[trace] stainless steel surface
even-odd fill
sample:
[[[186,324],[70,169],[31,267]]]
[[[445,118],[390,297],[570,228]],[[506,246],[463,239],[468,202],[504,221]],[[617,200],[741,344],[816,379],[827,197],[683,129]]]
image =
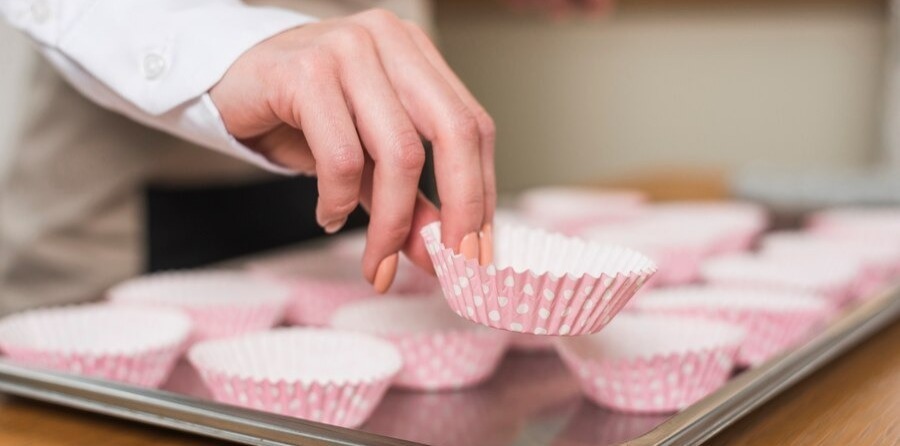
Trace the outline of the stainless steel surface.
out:
[[[641,416],[621,414],[597,407],[582,398],[575,381],[554,354],[529,355],[513,354],[507,357],[495,377],[483,385],[467,391],[432,393],[391,391],[362,430],[350,430],[213,403],[188,364],[181,363],[164,391],[148,390],[26,368],[0,360],[0,391],[251,445],[317,444],[366,445],[410,445],[414,442],[454,445],[514,445],[597,446],[615,444],[644,445],[694,444],[703,441],[900,316],[900,286],[845,312],[805,345],[739,375],[720,390],[674,416]]]

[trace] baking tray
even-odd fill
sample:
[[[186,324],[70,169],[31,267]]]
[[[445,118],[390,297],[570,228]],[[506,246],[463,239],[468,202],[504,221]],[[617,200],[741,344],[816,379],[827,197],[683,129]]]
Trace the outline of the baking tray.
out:
[[[627,415],[602,409],[581,398],[575,378],[567,372],[555,354],[509,354],[492,380],[476,388],[457,392],[421,393],[391,390],[362,429],[347,429],[212,402],[191,367],[182,361],[162,390],[149,390],[98,380],[29,368],[0,359],[0,391],[21,396],[248,445],[409,445],[437,443],[450,446],[531,445],[579,446],[632,445],[679,445],[700,443],[900,317],[900,283],[843,312],[809,341],[755,368],[740,372],[721,389],[677,414],[660,416]]]

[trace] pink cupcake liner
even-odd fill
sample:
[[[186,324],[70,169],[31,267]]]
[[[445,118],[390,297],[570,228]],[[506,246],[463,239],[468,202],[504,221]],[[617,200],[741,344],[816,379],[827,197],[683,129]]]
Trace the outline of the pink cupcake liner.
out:
[[[168,377],[190,333],[191,323],[187,316],[175,311],[160,309],[137,309],[104,305],[77,305],[34,310],[9,316],[0,321],[0,351],[18,363],[144,387],[157,387]]]
[[[422,235],[447,301],[453,311],[462,317],[487,326],[510,331],[542,335],[577,335],[597,332],[611,320],[633,295],[656,271],[654,264],[644,256],[627,248],[609,247],[535,229],[497,224],[494,230],[494,263],[482,266],[476,261],[466,259],[440,243],[440,225],[438,221],[423,228]]]
[[[188,357],[217,401],[240,406],[346,427],[358,427],[368,418],[383,396],[402,364],[399,353],[390,343],[367,335],[321,329],[288,328],[199,343],[191,348]]]
[[[491,376],[496,369],[508,345],[508,333],[490,330],[460,318],[450,311],[440,297],[433,295],[422,297],[387,297],[354,303],[346,306],[337,311],[332,318],[331,325],[336,329],[359,331],[379,336],[391,341],[400,351],[404,364],[403,368],[394,381],[395,386],[420,390],[435,390],[458,389],[479,384]]]
[[[107,296],[112,303],[178,309],[188,314],[193,322],[194,328],[191,342],[224,337],[271,328],[283,319],[288,300],[288,290],[284,287],[256,278],[244,272],[220,270],[201,270],[158,273],[125,281],[109,290]]]
[[[619,222],[632,220],[642,215],[647,197],[640,191],[624,189],[609,189],[566,187],[542,187],[528,190],[522,194],[519,200],[519,207],[528,222],[539,227],[570,234],[577,232],[583,227],[603,223]]]
[[[860,275],[860,264],[846,259],[807,259],[801,260],[780,257],[776,258],[756,255],[731,255],[708,260],[701,268],[702,279],[709,284],[744,287],[756,287],[816,294],[828,299],[836,309],[853,300]]]
[[[831,305],[816,295],[794,292],[735,287],[713,286],[692,286],[686,287],[653,290],[642,294],[634,306],[638,311],[709,318],[744,328],[747,334],[737,358],[738,364],[745,366],[758,365],[805,340],[814,328],[825,322],[831,313]]]
[[[371,285],[365,281],[358,262],[352,262],[330,253],[326,250],[316,250],[290,254],[253,263],[247,266],[253,274],[285,286],[290,290],[286,318],[288,322],[299,325],[322,326],[327,325],[333,313],[342,306],[352,302],[377,296]]]
[[[854,208],[837,208],[821,211],[814,214],[807,220],[807,225],[812,232],[839,237],[881,240],[881,244],[888,240],[895,245],[900,244],[900,207],[860,207]]]
[[[865,298],[873,295],[893,282],[900,270],[900,242],[895,246],[880,239],[872,238],[854,238],[828,237],[809,232],[796,232],[785,231],[768,234],[761,242],[761,254],[776,257],[802,258],[825,259],[843,258],[858,260],[861,264],[861,272],[854,292],[858,298]]]
[[[656,205],[652,207],[650,215],[653,218],[671,219],[682,222],[686,230],[679,231],[679,235],[692,233],[699,234],[707,234],[713,238],[712,253],[718,254],[745,251],[752,247],[755,240],[769,225],[769,216],[765,209],[759,205],[747,202],[727,201],[694,202],[686,201],[684,202],[670,202]]]
[[[602,332],[591,336],[559,339],[557,346],[564,361],[579,379],[585,394],[596,403],[620,411],[638,413],[654,413],[673,412],[691,405],[717,389],[728,380],[745,334],[740,328],[706,319],[666,316],[621,314]]]

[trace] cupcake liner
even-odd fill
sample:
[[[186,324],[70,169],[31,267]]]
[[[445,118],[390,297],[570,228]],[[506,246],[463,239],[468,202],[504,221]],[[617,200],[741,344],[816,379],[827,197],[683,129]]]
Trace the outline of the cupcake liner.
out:
[[[757,287],[778,290],[796,291],[821,295],[829,300],[835,308],[839,308],[853,299],[860,275],[860,264],[843,258],[809,259],[798,260],[782,257],[777,258],[755,255],[732,255],[708,260],[701,268],[701,275],[705,281],[711,284],[744,287]]]
[[[747,334],[738,355],[738,364],[745,366],[758,365],[805,340],[815,327],[825,322],[832,312],[828,302],[815,295],[796,292],[778,291],[738,287],[692,286],[687,287],[652,290],[642,294],[635,304],[635,310],[646,312],[710,318],[744,328]]]
[[[192,342],[229,336],[271,328],[283,319],[288,300],[288,290],[284,287],[254,277],[246,273],[237,271],[207,271],[203,270],[158,273],[125,281],[109,290],[107,296],[112,303],[152,307],[175,308],[188,314],[193,322]]]
[[[380,401],[402,364],[399,353],[390,343],[367,335],[321,329],[287,328],[200,343],[191,348],[188,357],[217,401],[240,406],[346,427],[357,427],[365,421]]]
[[[424,297],[387,297],[354,303],[343,307],[334,314],[330,325],[338,329],[359,331],[379,336],[391,341],[400,351],[404,364],[403,368],[394,381],[395,386],[420,390],[434,390],[457,389],[477,385],[490,377],[497,367],[508,344],[508,334],[484,328],[460,318],[450,311],[440,297],[433,295]]]
[[[818,212],[812,215],[807,221],[807,225],[812,232],[826,235],[839,237],[881,240],[880,244],[889,241],[895,245],[900,244],[900,207],[870,207],[866,208],[860,207],[854,208],[836,208]]]
[[[851,238],[827,237],[808,232],[783,231],[767,235],[761,242],[761,254],[767,256],[801,259],[824,259],[845,258],[861,262],[860,275],[854,288],[856,297],[865,298],[875,295],[878,291],[888,286],[897,277],[900,270],[900,243],[895,245],[871,238]]]
[[[645,195],[637,190],[566,187],[543,187],[529,190],[523,193],[519,200],[519,207],[528,222],[536,226],[568,234],[572,234],[589,225],[627,221],[640,217],[644,211]]]
[[[191,330],[191,323],[188,317],[176,311],[160,309],[142,309],[92,304],[40,309],[12,315],[0,320],[0,350],[16,362],[81,375],[145,387],[157,387],[167,378]]]
[[[656,263],[658,270],[651,284],[666,286],[690,283],[698,280],[700,264],[715,250],[722,239],[721,231],[704,229],[704,222],[708,227],[708,222],[666,215],[658,215],[651,213],[645,217],[626,224],[606,225],[597,225],[584,228],[577,235],[591,241],[632,247],[643,252]]]
[[[291,254],[249,264],[248,269],[254,274],[285,286],[290,290],[286,318],[288,322],[299,325],[322,326],[327,325],[333,313],[342,306],[355,301],[377,296],[371,285],[364,278],[358,262],[352,262],[329,253],[326,249]]]
[[[695,403],[724,384],[730,375],[745,335],[742,329],[706,319],[668,316],[621,314],[603,332],[591,336],[559,339],[557,345],[564,361],[579,379],[585,394],[596,403],[620,411],[638,413],[655,413],[674,412]]]
[[[706,234],[713,238],[712,253],[717,254],[745,251],[751,248],[756,238],[765,230],[769,223],[769,216],[764,208],[756,204],[746,202],[728,201],[687,202],[670,202],[656,205],[651,208],[650,217],[681,221],[685,231],[679,231],[679,236],[692,233],[697,234]]]
[[[645,256],[626,248],[610,247],[524,227],[495,225],[494,263],[481,266],[474,260],[468,260],[440,243],[440,222],[423,227],[422,235],[447,301],[453,311],[462,317],[490,327],[511,331],[542,335],[577,335],[597,332],[610,321],[632,296],[656,271],[654,264]]]

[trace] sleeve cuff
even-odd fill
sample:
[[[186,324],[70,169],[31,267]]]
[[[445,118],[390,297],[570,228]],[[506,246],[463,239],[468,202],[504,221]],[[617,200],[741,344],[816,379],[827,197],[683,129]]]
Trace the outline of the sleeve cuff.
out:
[[[158,116],[202,95],[212,87],[239,56],[258,43],[285,30],[315,21],[312,17],[277,8],[250,7],[235,1],[196,4],[197,2],[167,2],[168,6],[161,7],[155,2],[124,2],[116,0],[100,1],[87,11],[60,40],[59,47],[62,52],[76,61],[88,72],[145,113]],[[98,36],[105,36],[106,41],[98,45]]]
[[[242,144],[228,132],[214,103],[208,94],[203,94],[201,97],[185,105],[179,127],[184,138],[214,150],[237,158],[273,173],[285,175],[295,175],[300,173],[274,163],[255,151]]]

